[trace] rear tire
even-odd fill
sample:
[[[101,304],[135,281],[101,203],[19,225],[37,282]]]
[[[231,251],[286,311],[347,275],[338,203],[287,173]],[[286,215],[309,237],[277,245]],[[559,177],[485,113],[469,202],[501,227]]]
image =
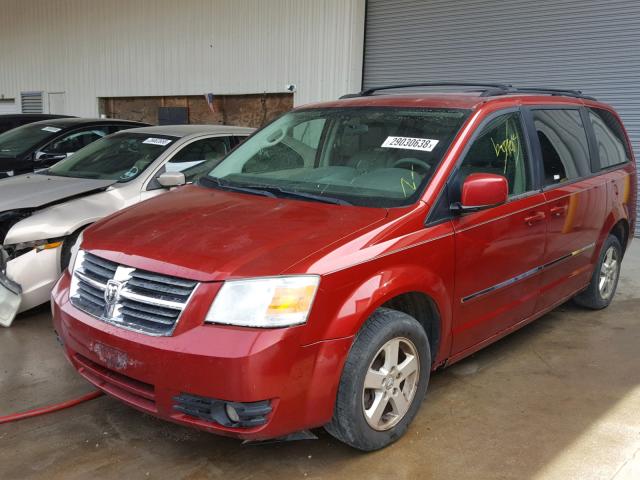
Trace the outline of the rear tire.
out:
[[[619,278],[622,256],[622,247],[617,237],[609,235],[602,248],[598,262],[594,270],[589,286],[585,290],[574,297],[575,303],[586,308],[597,310],[605,308],[611,303],[616,291]]]
[[[374,312],[357,335],[347,358],[340,382],[333,418],[324,428],[335,438],[359,450],[372,451],[386,447],[402,436],[417,413],[425,395],[430,377],[431,355],[428,339],[423,327],[413,317],[401,312],[381,307]]]

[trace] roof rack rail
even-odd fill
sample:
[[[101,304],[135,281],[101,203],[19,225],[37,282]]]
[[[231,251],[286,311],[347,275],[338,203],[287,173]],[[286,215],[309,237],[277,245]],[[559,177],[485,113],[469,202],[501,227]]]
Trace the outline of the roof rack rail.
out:
[[[591,96],[585,95],[581,90],[547,88],[529,87],[523,87],[519,88],[513,88],[507,92],[496,92],[491,95],[498,95],[518,93],[533,94],[539,94],[555,96],[563,96],[586,99],[595,101],[597,99]]]
[[[593,97],[585,95],[580,90],[527,87],[518,88],[514,87],[510,84],[495,83],[455,82],[421,82],[419,83],[413,83],[389,85],[366,89],[358,93],[344,95],[339,98],[342,99],[370,96],[376,92],[388,90],[422,87],[478,87],[471,91],[479,91],[481,97],[487,97],[520,93],[525,94],[539,94],[557,96],[565,96],[593,100],[597,100]]]
[[[420,87],[438,87],[442,86],[449,87],[481,87],[477,90],[484,93],[488,91],[495,92],[500,92],[507,91],[513,88],[511,85],[498,83],[485,83],[463,82],[422,82],[418,83],[414,83],[390,85],[366,89],[358,93],[343,95],[340,99],[369,96],[378,91]]]

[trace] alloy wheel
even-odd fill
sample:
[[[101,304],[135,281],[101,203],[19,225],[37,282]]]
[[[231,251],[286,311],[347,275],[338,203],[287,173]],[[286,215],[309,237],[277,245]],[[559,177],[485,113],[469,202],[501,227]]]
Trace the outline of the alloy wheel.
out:
[[[415,345],[408,338],[393,338],[387,342],[379,349],[369,367],[364,381],[363,394],[363,407],[365,419],[371,428],[378,431],[388,430],[400,422],[409,410],[417,390],[420,371],[420,359]]]
[[[603,300],[608,300],[612,295],[614,291],[620,265],[618,251],[614,246],[610,246],[606,252],[603,261],[600,272],[598,287],[599,287],[599,292]]]

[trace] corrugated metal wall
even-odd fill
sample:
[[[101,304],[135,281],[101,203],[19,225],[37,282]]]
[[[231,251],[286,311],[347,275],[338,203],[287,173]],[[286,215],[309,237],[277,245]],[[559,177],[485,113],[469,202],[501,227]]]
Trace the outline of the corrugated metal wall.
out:
[[[364,0],[134,0],[58,0],[54,2],[35,0],[3,0],[0,10],[0,96],[20,98],[20,91],[66,92],[67,113],[79,115],[97,115],[99,97],[197,95],[206,93],[231,94],[282,92],[286,84],[297,84],[296,104],[335,98],[343,93],[359,89],[361,84],[364,17]]]
[[[466,81],[505,82],[520,86],[542,86],[579,89],[613,105],[623,117],[633,143],[636,158],[640,163],[640,1],[636,0],[464,0],[453,2],[446,0],[368,0],[365,51],[364,86],[369,87],[400,82],[457,80]]]

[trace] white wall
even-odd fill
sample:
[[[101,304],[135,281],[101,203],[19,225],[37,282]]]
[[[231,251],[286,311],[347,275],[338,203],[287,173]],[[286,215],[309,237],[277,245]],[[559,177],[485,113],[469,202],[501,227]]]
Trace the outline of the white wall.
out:
[[[0,100],[0,114],[6,114],[19,113],[20,111],[20,105],[19,105],[14,101],[4,101]]]
[[[220,94],[280,92],[291,82],[299,87],[294,99],[296,105],[335,98],[344,93],[360,90],[361,81],[365,0],[164,0],[3,0],[0,9],[0,94],[18,99],[21,91],[66,92],[66,113],[83,116],[95,116],[98,112],[98,97]]]

